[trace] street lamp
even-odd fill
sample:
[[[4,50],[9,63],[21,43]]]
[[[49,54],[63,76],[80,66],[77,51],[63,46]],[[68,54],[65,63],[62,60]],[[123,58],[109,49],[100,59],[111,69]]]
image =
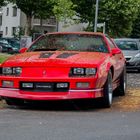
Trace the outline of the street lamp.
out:
[[[95,17],[94,30],[94,32],[97,32],[97,28],[98,16],[98,10],[99,0],[96,0],[96,4]]]

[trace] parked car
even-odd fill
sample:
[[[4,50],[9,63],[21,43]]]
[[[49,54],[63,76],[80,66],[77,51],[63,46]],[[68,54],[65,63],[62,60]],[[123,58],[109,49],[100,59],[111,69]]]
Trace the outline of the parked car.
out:
[[[20,43],[18,39],[12,38],[0,38],[0,45],[2,48],[2,52],[5,52],[13,54],[14,53],[19,53],[20,47]]]
[[[7,104],[12,105],[22,105],[25,103],[24,101],[28,102],[36,100],[56,100],[87,99],[100,98],[102,106],[106,107],[110,107],[112,103],[113,92],[116,88],[119,92],[116,93],[119,95],[125,95],[126,85],[126,80],[125,59],[121,51],[112,41],[109,37],[101,33],[79,32],[70,32],[64,33],[58,32],[56,33],[48,33],[42,36],[35,41],[28,49],[24,48],[20,51],[23,53],[13,56],[0,65],[0,82],[1,80],[0,89],[0,96],[6,100]]]
[[[126,65],[127,69],[138,70],[140,73],[140,40],[138,39],[125,38],[121,38],[119,39],[115,39],[115,42],[117,45],[123,52],[126,59]]]
[[[11,45],[4,42],[0,42],[0,52],[9,52],[9,54],[12,50],[12,46]]]

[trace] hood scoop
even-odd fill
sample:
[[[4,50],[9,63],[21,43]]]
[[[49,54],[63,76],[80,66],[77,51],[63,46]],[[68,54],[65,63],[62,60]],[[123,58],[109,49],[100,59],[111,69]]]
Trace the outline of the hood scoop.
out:
[[[52,53],[41,53],[39,58],[48,58],[52,56],[54,54]]]
[[[67,58],[71,56],[78,54],[76,53],[63,53],[59,55],[55,58]]]

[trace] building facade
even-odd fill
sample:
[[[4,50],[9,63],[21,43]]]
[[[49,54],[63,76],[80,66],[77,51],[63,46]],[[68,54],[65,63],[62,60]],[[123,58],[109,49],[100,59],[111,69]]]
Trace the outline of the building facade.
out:
[[[5,37],[9,37],[13,36],[13,35],[17,28],[18,27],[20,26],[20,10],[18,9],[17,8],[15,5],[9,4],[5,7],[2,7],[1,14],[2,12],[1,16],[2,14],[2,21],[1,28],[2,36]]]
[[[0,37],[14,37],[14,35],[19,33],[19,31],[21,28],[24,29],[26,25],[26,17],[24,13],[14,5],[10,3],[8,5],[1,8],[0,9]],[[65,26],[65,23],[61,22],[58,23],[54,17],[52,17],[50,18],[45,20],[37,19],[33,18],[32,21],[32,27],[35,32],[39,32],[42,33],[46,32],[63,31],[83,31],[83,29],[85,26],[85,24],[80,24]]]
[[[24,29],[26,25],[26,17],[24,13],[14,5],[10,3],[9,5],[8,3],[8,5],[1,8],[0,9],[0,36],[5,37],[14,37],[15,34],[19,34],[18,33],[21,28]],[[32,22],[33,30],[38,32],[42,32],[46,31],[51,32],[56,31],[57,27],[57,24],[55,18],[52,17],[52,18],[44,20],[37,19],[33,19]]]

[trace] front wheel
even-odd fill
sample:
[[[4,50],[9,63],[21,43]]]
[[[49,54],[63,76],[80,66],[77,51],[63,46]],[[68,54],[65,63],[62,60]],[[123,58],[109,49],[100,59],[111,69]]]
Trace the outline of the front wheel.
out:
[[[111,107],[113,98],[113,94],[112,79],[112,75],[111,70],[109,70],[108,75],[106,82],[104,86],[103,93],[104,95],[103,96],[102,103],[105,108],[107,108]]]
[[[127,79],[126,68],[124,68],[122,74],[120,76],[119,81],[119,85],[116,90],[116,94],[120,96],[125,96],[127,84]]]
[[[9,98],[5,98],[6,103],[9,105],[20,106],[24,106],[25,105],[23,100],[19,99]]]

